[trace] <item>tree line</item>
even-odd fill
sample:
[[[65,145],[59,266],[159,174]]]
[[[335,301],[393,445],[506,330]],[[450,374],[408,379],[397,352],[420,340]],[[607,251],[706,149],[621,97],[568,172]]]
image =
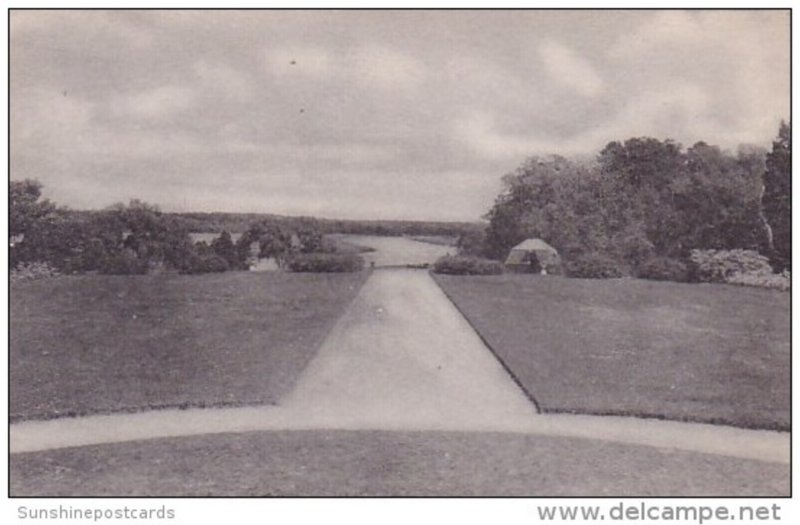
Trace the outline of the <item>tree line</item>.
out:
[[[176,271],[182,273],[204,273],[247,269],[254,259],[272,256],[282,267],[295,255],[336,251],[336,247],[324,242],[322,233],[308,223],[298,224],[296,229],[290,229],[282,222],[272,219],[265,219],[252,223],[235,243],[228,231],[224,231],[210,243],[192,241],[189,224],[179,216],[161,212],[158,207],[135,199],[126,204],[116,204],[100,211],[73,211],[41,198],[42,185],[35,180],[11,181],[10,188],[9,232],[13,246],[10,250],[11,267],[29,263],[45,263],[61,273],[142,274],[157,271]]]
[[[489,222],[484,231],[462,236],[458,244],[464,253],[503,260],[513,246],[527,238],[536,237],[544,240],[559,250],[568,272],[578,273],[587,268],[604,268],[616,275],[640,276],[654,266],[678,266],[689,258],[692,250],[751,250],[766,255],[775,271],[789,269],[791,262],[791,127],[783,122],[771,151],[743,146],[734,154],[700,141],[686,150],[676,142],[645,137],[610,143],[598,154],[595,162],[581,162],[558,156],[529,158],[515,171],[503,177],[504,188],[485,217]]]

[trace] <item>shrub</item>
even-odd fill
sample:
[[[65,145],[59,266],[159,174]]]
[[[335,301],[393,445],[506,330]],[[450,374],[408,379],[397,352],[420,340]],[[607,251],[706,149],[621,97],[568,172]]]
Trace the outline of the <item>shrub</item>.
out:
[[[687,282],[689,273],[686,264],[679,260],[667,257],[652,257],[648,259],[637,268],[637,276],[641,278],[655,280],[664,281]]]
[[[99,269],[100,273],[106,274],[117,275],[145,274],[148,270],[148,264],[147,260],[138,258],[136,255],[127,250],[123,250],[122,252],[106,257]]]
[[[616,260],[604,254],[595,252],[591,252],[579,256],[571,260],[566,262],[566,269],[568,277],[601,279],[608,278],[618,278],[623,276],[624,274],[620,265]]]
[[[192,274],[215,273],[226,272],[229,268],[229,263],[221,256],[211,253],[200,255],[194,254],[190,257],[188,265],[184,269],[184,273]]]
[[[734,284],[749,286],[753,286],[787,291],[791,289],[791,280],[788,272],[784,272],[779,274],[763,274],[759,275],[753,274],[734,274],[728,278],[727,283]]]
[[[732,250],[704,250],[696,249],[691,251],[690,260],[690,272],[693,280],[704,282],[729,282],[730,278],[736,275],[767,276],[772,274],[772,269],[767,258],[755,251],[738,249]]]
[[[10,271],[10,279],[12,282],[17,281],[23,281],[34,280],[55,277],[61,274],[52,266],[45,262],[29,262],[27,263],[20,263]]]
[[[328,273],[355,272],[364,268],[364,259],[356,254],[350,253],[326,253],[316,252],[314,253],[300,253],[294,254],[288,257],[285,262],[285,267],[292,272],[315,272]]]
[[[457,275],[494,275],[503,273],[504,269],[502,263],[492,260],[470,256],[457,256],[445,255],[437,260],[433,265],[432,271],[435,273]]]

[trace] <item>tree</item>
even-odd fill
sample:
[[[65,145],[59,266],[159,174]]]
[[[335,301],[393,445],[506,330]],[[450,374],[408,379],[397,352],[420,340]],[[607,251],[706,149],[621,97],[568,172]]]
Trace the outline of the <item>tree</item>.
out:
[[[776,139],[773,143],[772,151],[767,155],[762,201],[763,209],[770,231],[772,248],[769,254],[770,261],[777,272],[791,267],[791,123],[782,122]]]
[[[225,230],[223,230],[219,237],[218,237],[212,241],[210,248],[213,253],[227,262],[229,268],[238,268],[243,266],[243,261],[240,259],[239,254],[233,242],[230,234]]]
[[[300,245],[300,252],[303,253],[323,252],[323,235],[319,230],[313,227],[305,227],[297,231],[297,235]]]
[[[9,235],[13,236],[27,233],[34,223],[43,219],[56,210],[55,205],[48,200],[40,200],[41,196],[42,184],[36,180],[26,179],[21,181],[11,181],[9,187]]]
[[[670,140],[662,141],[649,137],[627,139],[624,143],[611,142],[601,152],[598,159],[605,179],[610,188],[608,194],[617,202],[610,202],[607,209],[615,223],[614,230],[627,228],[629,221],[641,221],[646,235],[658,255],[676,255],[681,251],[676,238],[676,233],[679,229],[680,218],[675,210],[673,184],[685,175],[685,157],[681,149],[681,145]]]
[[[513,173],[504,177],[505,191],[499,195],[487,216],[489,224],[486,230],[485,248],[488,256],[503,260],[511,247],[528,237],[539,237],[552,245],[564,255],[598,249],[605,246],[607,237],[602,218],[602,209],[598,202],[598,175],[596,166],[580,164],[558,156],[543,158],[536,157],[529,159]]]

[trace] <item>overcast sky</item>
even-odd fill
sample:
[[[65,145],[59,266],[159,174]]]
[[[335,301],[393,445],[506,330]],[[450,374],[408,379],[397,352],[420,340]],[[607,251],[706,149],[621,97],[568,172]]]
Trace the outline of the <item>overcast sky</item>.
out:
[[[733,150],[741,143],[769,146],[781,120],[789,117],[789,14],[785,11],[556,11],[498,12],[147,11],[14,11],[11,15],[11,178],[39,178],[49,198],[74,208],[97,208],[138,197],[170,211],[247,211],[349,218],[397,218],[475,220],[486,212],[500,188],[500,177],[534,154],[594,155],[608,142],[642,135],[674,139],[688,146],[701,139]]]

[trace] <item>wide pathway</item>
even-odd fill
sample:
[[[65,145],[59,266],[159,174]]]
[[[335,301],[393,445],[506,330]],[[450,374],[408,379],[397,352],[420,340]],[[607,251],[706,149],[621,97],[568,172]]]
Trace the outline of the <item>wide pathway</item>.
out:
[[[424,270],[393,269],[376,271],[333,329],[315,358],[301,376],[294,390],[277,406],[213,409],[170,410],[17,423],[11,426],[11,453],[185,435],[271,430],[338,429],[493,431],[575,437],[693,451],[789,464],[789,433],[745,430],[721,426],[617,417],[537,414],[535,406],[518,387],[485,345]]]

